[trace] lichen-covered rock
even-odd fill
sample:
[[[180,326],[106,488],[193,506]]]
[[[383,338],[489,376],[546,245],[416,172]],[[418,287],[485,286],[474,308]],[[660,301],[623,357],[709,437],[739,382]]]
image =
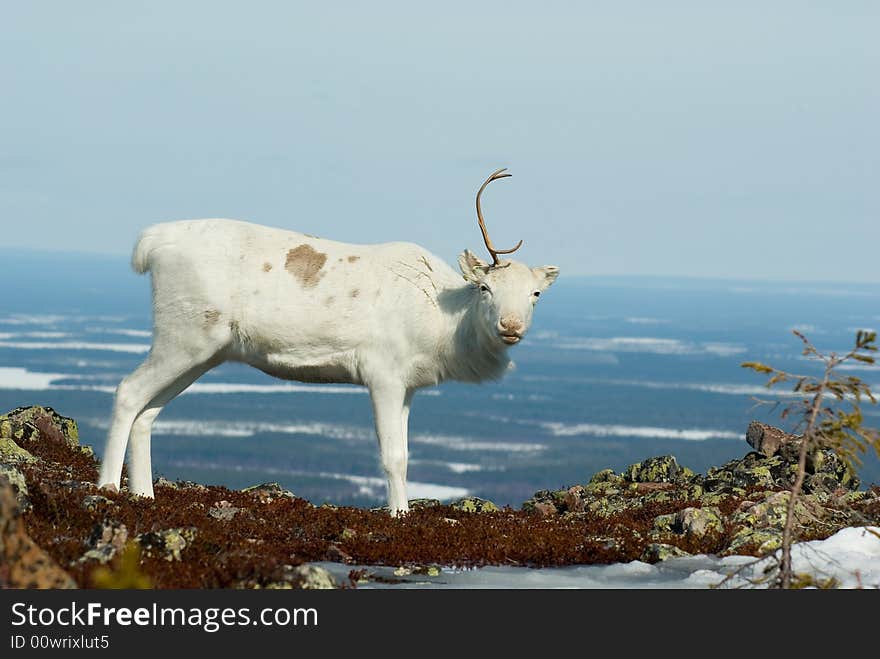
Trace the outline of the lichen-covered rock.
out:
[[[108,562],[118,554],[125,546],[128,539],[128,531],[125,524],[111,521],[105,521],[94,526],[88,540],[89,548],[77,562],[96,561],[103,564]]]
[[[222,521],[228,521],[233,519],[237,513],[241,512],[244,509],[233,506],[228,500],[221,500],[208,509],[208,515],[213,518]]]
[[[601,517],[608,517],[622,512],[630,508],[638,506],[639,503],[637,499],[625,499],[621,497],[600,497],[589,502],[586,507],[585,512]]]
[[[604,483],[597,486],[593,485],[586,486],[578,485],[573,486],[564,491],[562,495],[562,509],[569,513],[577,513],[584,512],[591,498],[599,492],[607,492],[612,491],[616,493],[619,491],[608,483]]]
[[[626,484],[622,478],[616,481],[604,481],[596,483],[589,483],[583,486],[578,485],[573,487],[581,488],[581,496],[589,497],[604,496],[612,496],[620,494],[623,490]],[[565,495],[561,500],[565,501]]]
[[[310,564],[304,564],[296,566],[284,565],[278,569],[270,582],[262,588],[269,589],[335,589],[337,585],[335,580],[331,573],[322,567]],[[255,584],[245,584],[246,587],[260,587]]]
[[[115,502],[101,495],[88,495],[84,497],[81,505],[83,509],[92,512],[104,509],[110,508],[116,505]]]
[[[732,522],[752,528],[760,528],[773,527],[781,530],[785,522],[791,493],[787,491],[771,492],[762,500],[744,510],[736,512],[732,517]],[[807,527],[817,523],[822,524],[828,512],[817,500],[814,495],[802,495],[794,506],[794,518],[796,523],[802,527]]]
[[[689,556],[689,553],[673,545],[662,543],[649,543],[640,557],[641,562],[654,563],[677,557]]]
[[[676,525],[676,516],[675,513],[664,514],[654,517],[652,530],[659,533],[673,533]]]
[[[590,484],[604,483],[621,484],[623,480],[623,477],[617,474],[611,469],[604,469],[593,475],[589,481]]]
[[[408,501],[408,503],[410,510],[415,510],[427,508],[430,508],[441,505],[441,503],[438,499],[428,498],[421,498],[417,499],[412,499]]]
[[[36,588],[45,589],[76,588],[76,583],[58,564],[29,537],[22,522],[21,511],[12,487],[5,481],[0,481],[0,588]]]
[[[841,485],[839,481],[833,475],[826,473],[814,473],[805,477],[802,488],[805,493],[831,493],[838,489]]]
[[[825,448],[813,452],[808,456],[807,471],[811,476],[805,483],[804,491],[808,492],[823,491],[832,492],[840,486],[850,490],[857,490],[861,484],[857,476],[834,450],[829,448]]]
[[[730,461],[720,467],[710,468],[707,472],[703,484],[708,491],[715,491],[726,488],[775,487],[780,476],[780,468],[785,464],[780,457],[765,458],[757,453],[751,452],[743,458]]]
[[[295,577],[293,581],[298,588],[303,589],[332,589],[336,588],[336,583],[334,578],[326,569],[310,564],[303,564],[292,569],[292,575]]]
[[[36,462],[37,458],[32,455],[26,450],[22,448],[10,437],[0,437],[0,463],[11,464]]]
[[[293,499],[297,496],[292,492],[284,488],[277,482],[267,482],[242,489],[241,491],[252,495],[258,498],[262,503],[270,503],[274,500],[279,499]]]
[[[543,517],[549,517],[555,515],[559,512],[556,506],[552,502],[546,501],[530,501],[523,504],[523,510],[536,513]]]
[[[729,546],[719,554],[723,556],[733,555],[747,551],[760,555],[764,555],[779,549],[782,544],[782,531],[775,528],[756,528],[745,527],[735,534]]]
[[[675,516],[674,530],[690,537],[701,538],[711,533],[721,533],[725,527],[721,512],[717,507],[701,508],[689,507],[677,512]]]
[[[693,475],[692,471],[683,472],[681,467],[674,456],[668,455],[648,459],[640,463],[630,465],[623,473],[624,479],[631,482],[662,482],[667,483],[678,482],[681,476],[688,477]]]
[[[487,500],[476,497],[466,497],[456,501],[451,504],[454,509],[466,512],[476,513],[485,512],[498,512],[499,508],[492,502]]]
[[[11,465],[0,463],[0,484],[7,482],[14,493],[20,509],[24,512],[29,511],[31,504],[29,497],[29,493],[24,475],[18,469]]]
[[[425,508],[429,508],[441,505],[440,500],[428,498],[408,499],[408,505],[410,510],[416,510]],[[387,505],[384,505],[371,508],[372,511],[389,513],[391,508]],[[328,503],[324,503],[321,507],[333,508],[334,509],[338,507]],[[455,506],[457,502],[450,505]],[[465,499],[460,500],[465,502]]]
[[[28,407],[20,407],[0,416],[0,437],[24,441],[33,439],[41,434],[51,441],[61,441],[71,448],[79,448],[79,435],[77,425],[73,419],[59,415],[52,407],[32,406]]]
[[[136,539],[142,547],[144,556],[157,556],[169,561],[181,561],[181,552],[194,540],[197,530],[193,527],[185,527],[183,528],[173,528],[155,532],[151,532],[139,535]]]

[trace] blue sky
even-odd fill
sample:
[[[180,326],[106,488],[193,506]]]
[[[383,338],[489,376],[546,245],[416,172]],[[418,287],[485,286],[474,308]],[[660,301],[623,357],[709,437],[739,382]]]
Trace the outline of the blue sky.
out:
[[[483,250],[472,207],[475,190],[492,169],[507,165],[514,175],[486,192],[483,210],[497,246],[526,241],[519,256],[532,264],[555,263],[567,274],[642,274],[880,282],[877,263],[880,153],[880,4],[873,2],[529,2],[363,3],[237,2],[82,2],[7,2],[0,27],[0,245],[127,254],[140,229],[157,221],[193,217],[236,217],[352,242],[415,241],[452,262],[462,247]]]

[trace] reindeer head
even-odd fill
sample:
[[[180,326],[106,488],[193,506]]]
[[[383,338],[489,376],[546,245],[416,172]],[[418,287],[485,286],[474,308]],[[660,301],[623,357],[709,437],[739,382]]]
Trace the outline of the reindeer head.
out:
[[[467,249],[459,257],[459,265],[465,280],[472,284],[479,296],[478,304],[484,332],[507,345],[513,345],[520,341],[530,326],[534,307],[539,297],[557,278],[559,270],[556,266],[543,266],[533,268],[513,260],[499,260],[498,254],[511,254],[522,246],[522,240],[513,248],[505,250],[495,249],[488,234],[481,210],[480,200],[482,192],[491,181],[511,176],[501,168],[488,177],[477,193],[476,206],[479,225],[487,248],[494,262],[487,264]]]

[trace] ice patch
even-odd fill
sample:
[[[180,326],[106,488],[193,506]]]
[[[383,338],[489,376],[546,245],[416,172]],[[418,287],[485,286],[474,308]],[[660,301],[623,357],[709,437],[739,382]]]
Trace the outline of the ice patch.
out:
[[[90,333],[119,335],[137,338],[152,338],[152,331],[146,330],[123,328],[87,328],[86,331]]]
[[[611,437],[628,437],[674,439],[693,441],[704,441],[710,439],[743,439],[743,433],[712,429],[676,429],[653,427],[592,424],[587,423],[569,424],[554,422],[548,422],[539,424],[555,436],[563,437],[580,436]]]
[[[569,350],[581,350],[623,352],[635,352],[661,354],[686,354],[690,351],[687,345],[676,339],[672,339],[637,337],[614,337],[610,338],[575,338],[561,341],[556,344],[557,348]]]
[[[56,380],[69,378],[73,376],[63,374],[31,372],[24,368],[12,367],[0,367],[0,389],[9,390],[44,391],[53,388],[52,382]]]
[[[4,340],[24,338],[37,338],[41,339],[64,338],[70,336],[68,333],[55,331],[31,331],[29,332],[0,333],[0,339]]]
[[[101,315],[97,316],[75,315],[39,314],[21,314],[15,313],[2,316],[0,316],[0,325],[38,325],[51,326],[63,322],[81,323],[88,322],[102,322],[117,323],[125,321],[128,318],[124,316],[115,316]]]
[[[33,342],[0,340],[0,348],[10,348],[22,350],[79,350],[119,352],[141,354],[149,352],[150,346],[146,344],[124,343],[103,343],[68,341],[64,342]]]
[[[410,442],[441,446],[452,450],[465,451],[478,451],[523,452],[536,452],[545,450],[548,446],[537,443],[509,442],[496,442],[476,441],[467,437],[431,434],[416,434],[409,437]]]
[[[556,348],[567,350],[583,350],[588,351],[632,353],[644,353],[664,355],[687,355],[706,354],[720,356],[727,356],[744,353],[747,348],[737,344],[715,342],[697,343],[684,342],[678,339],[647,337],[612,337],[608,338],[576,337],[561,340],[555,344]]]
[[[483,471],[484,469],[481,464],[465,463],[448,462],[444,464],[448,469],[454,473],[459,474],[477,472]]]
[[[5,316],[0,316],[0,324],[7,325],[52,325],[65,320],[66,316],[54,315],[18,314],[12,314]]]
[[[702,348],[705,353],[721,356],[732,356],[732,355],[745,353],[748,350],[743,346],[734,344],[717,342],[711,342],[707,343],[703,343]]]

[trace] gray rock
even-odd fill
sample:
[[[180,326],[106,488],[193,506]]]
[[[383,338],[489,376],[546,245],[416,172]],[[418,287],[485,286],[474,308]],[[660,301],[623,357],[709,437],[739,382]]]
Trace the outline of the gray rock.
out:
[[[411,499],[408,503],[410,510],[413,510],[425,508],[429,508],[441,505],[441,503],[438,499],[426,498],[420,498],[418,499]]]
[[[677,512],[675,516],[675,530],[690,537],[701,538],[710,533],[723,531],[724,523],[720,510],[714,507],[702,508],[689,507]]]
[[[677,482],[682,469],[674,456],[670,455],[650,458],[640,463],[632,464],[623,472],[623,476],[627,481],[636,482]],[[692,475],[694,472],[687,471]]]
[[[267,584],[265,589],[335,589],[338,585],[330,572],[319,566],[308,564],[303,564],[295,567],[288,565],[281,566],[277,579]]]
[[[274,500],[283,498],[290,499],[297,498],[294,493],[284,488],[278,482],[267,482],[245,488],[240,491],[256,496],[264,503],[269,503]]]
[[[169,561],[180,561],[182,552],[195,538],[197,529],[193,527],[183,527],[181,528],[173,528],[155,532],[151,532],[139,535],[136,539],[142,547],[145,556],[157,556]]]
[[[19,441],[33,441],[37,439],[60,442],[76,450],[79,446],[79,435],[77,425],[73,419],[59,415],[52,407],[32,406],[28,407],[20,407],[0,416],[0,438],[13,438]]]
[[[753,420],[749,425],[746,434],[746,442],[758,452],[767,457],[771,457],[777,453],[783,444],[792,443],[798,443],[802,440],[802,436],[793,435],[780,429],[758,421]]]
[[[654,563],[659,562],[676,557],[689,556],[689,553],[673,545],[662,543],[649,543],[640,557],[641,562]]]
[[[593,484],[600,483],[619,483],[622,481],[622,477],[618,475],[611,469],[605,469],[598,472],[591,477],[589,483]]]
[[[757,529],[745,527],[736,534],[727,548],[719,554],[725,556],[737,554],[747,549],[754,552],[758,555],[765,555],[780,548],[782,544],[782,531],[774,528],[761,528]]]
[[[24,475],[16,468],[10,464],[0,463],[0,484],[5,480],[11,487],[15,495],[16,500],[22,513],[31,509],[31,503],[29,497],[29,493]]]
[[[96,511],[102,508],[116,506],[115,502],[108,498],[101,495],[88,495],[84,497],[81,505],[83,509],[92,512]]]
[[[32,463],[39,460],[29,452],[21,447],[10,437],[0,437],[0,462],[11,465],[22,463]]]
[[[665,532],[670,533],[675,532],[676,522],[676,516],[674,512],[670,514],[665,514],[659,515],[654,518],[652,530],[659,533]]]
[[[229,501],[221,500],[208,509],[208,515],[213,518],[223,521],[228,521],[233,519],[237,513],[242,512],[244,509],[233,506]]]
[[[493,502],[476,497],[468,497],[457,500],[451,504],[454,509],[466,512],[480,513],[483,512],[496,512],[500,510]]]
[[[81,563],[91,561],[96,561],[103,564],[108,562],[119,552],[123,549],[128,539],[127,527],[123,524],[111,521],[104,521],[94,526],[87,541],[90,548],[76,562]]]

